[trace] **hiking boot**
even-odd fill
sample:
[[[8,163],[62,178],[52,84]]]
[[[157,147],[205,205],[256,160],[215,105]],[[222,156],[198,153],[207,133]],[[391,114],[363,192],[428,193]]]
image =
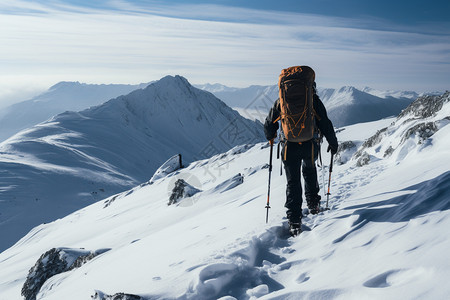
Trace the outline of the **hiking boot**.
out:
[[[320,202],[321,196],[319,195],[315,195],[315,196],[308,198],[307,199],[307,205],[310,213],[314,215],[319,213],[320,211]]]
[[[320,211],[320,203],[314,206],[309,207],[309,213],[313,214],[314,215],[318,214]]]
[[[297,236],[302,232],[301,227],[301,221],[299,222],[293,222],[289,221],[289,231],[291,236],[293,237]]]

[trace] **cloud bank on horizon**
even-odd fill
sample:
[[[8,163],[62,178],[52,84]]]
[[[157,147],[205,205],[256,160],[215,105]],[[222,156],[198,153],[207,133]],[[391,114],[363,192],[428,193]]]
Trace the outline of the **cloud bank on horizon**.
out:
[[[412,22],[405,19],[395,22],[396,15],[386,20],[375,13],[371,16],[355,10],[355,17],[346,16],[344,6],[333,15],[329,12],[333,1],[321,1],[327,15],[304,7],[307,13],[300,12],[304,1],[288,1],[293,10],[276,10],[265,1],[245,7],[237,1],[208,1],[174,1],[167,5],[159,1],[125,1],[119,0],[90,2],[81,0],[49,1],[45,4],[29,0],[4,0],[0,5],[0,56],[2,60],[0,71],[0,103],[25,86],[28,91],[64,80],[94,83],[135,83],[151,81],[167,75],[181,74],[194,83],[218,82],[231,86],[247,86],[253,84],[274,84],[281,69],[291,65],[308,64],[317,71],[317,84],[324,87],[336,87],[344,85],[369,86],[381,89],[399,89],[421,91],[445,90],[449,88],[450,68],[450,23],[436,14],[434,22],[429,10],[422,22]]]

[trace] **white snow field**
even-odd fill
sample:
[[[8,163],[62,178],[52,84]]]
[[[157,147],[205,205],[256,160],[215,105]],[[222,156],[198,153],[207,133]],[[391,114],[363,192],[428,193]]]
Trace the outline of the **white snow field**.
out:
[[[41,287],[37,299],[200,299],[448,299],[450,270],[448,229],[450,225],[450,99],[448,93],[443,96],[446,102],[437,113],[417,115],[427,110],[421,104],[397,118],[349,126],[337,133],[340,141],[353,141],[356,146],[345,150],[355,153],[344,163],[334,165],[331,183],[330,209],[315,216],[306,215],[303,220],[303,233],[294,239],[288,236],[284,209],[285,191],[285,177],[280,175],[280,161],[275,159],[271,186],[269,222],[265,224],[269,150],[267,143],[240,146],[206,160],[197,161],[149,184],[145,183],[128,191],[105,199],[51,223],[37,226],[17,243],[0,254],[0,299],[22,299],[20,293],[30,269],[44,253],[58,247],[63,258],[78,253],[101,253],[77,268],[49,277]],[[181,178],[200,191],[191,197],[183,198],[176,205],[167,206],[174,182]],[[330,162],[330,157],[322,150],[324,162]],[[319,168],[319,182],[322,187],[322,174]]]

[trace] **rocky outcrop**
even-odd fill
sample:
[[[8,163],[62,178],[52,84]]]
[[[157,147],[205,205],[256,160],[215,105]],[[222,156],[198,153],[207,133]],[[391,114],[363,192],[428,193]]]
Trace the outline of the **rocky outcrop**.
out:
[[[22,288],[21,294],[25,297],[25,300],[35,300],[39,291],[45,282],[47,280],[51,277],[64,272],[72,270],[81,266],[96,256],[111,249],[101,249],[94,251],[90,251],[82,249],[62,248],[53,248],[43,254],[42,254],[34,266],[30,269],[26,280]]]
[[[337,152],[335,155],[335,162],[340,165],[344,164],[350,159],[352,155],[356,150],[356,144],[352,141],[344,141],[339,144]]]
[[[438,96],[431,95],[419,97],[398,115],[398,119],[402,118],[406,116],[410,116],[416,118],[423,119],[428,118],[433,116],[442,109],[444,103],[450,101],[450,91],[448,91],[442,95]]]
[[[97,300],[145,300],[145,299],[139,296],[131,294],[119,293],[117,293],[113,295],[107,295],[100,291],[96,291],[94,295],[90,297],[92,298],[90,299]]]
[[[357,166],[362,166],[367,164],[371,161],[371,156],[377,156],[378,153],[382,154],[382,158],[386,158],[392,156],[396,151],[401,153],[400,149],[414,145],[419,145],[423,144],[444,126],[450,122],[450,116],[445,112],[449,109],[442,109],[450,100],[450,92],[447,92],[439,96],[423,96],[418,98],[399,114],[396,120],[389,126],[380,130],[370,138],[366,140],[353,156]],[[409,149],[403,149],[403,153],[409,152]]]
[[[200,192],[200,190],[187,183],[186,181],[182,179],[178,179],[175,183],[175,185],[172,191],[171,195],[169,199],[168,205],[172,205],[177,203],[181,199],[193,196],[194,195],[199,192]]]

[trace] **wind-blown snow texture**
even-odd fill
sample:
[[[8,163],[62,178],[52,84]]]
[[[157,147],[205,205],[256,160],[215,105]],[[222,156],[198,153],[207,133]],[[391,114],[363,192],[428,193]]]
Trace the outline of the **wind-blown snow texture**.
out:
[[[96,201],[133,187],[150,179],[158,167],[171,156],[180,153],[186,163],[222,152],[242,143],[260,142],[264,140],[262,124],[245,119],[211,94],[192,87],[185,78],[168,76],[144,88],[111,100],[101,105],[79,112],[66,112],[20,133],[0,144],[0,230],[2,234],[0,241],[0,250],[6,249],[35,226],[55,220]]]
[[[144,184],[129,191],[103,200],[52,223],[38,226],[12,247],[0,254],[0,299],[17,299],[30,269],[43,253],[53,248],[64,247],[93,249],[112,248],[76,269],[53,276],[45,282],[37,295],[37,299],[106,299],[128,295],[129,299],[265,299],[446,299],[450,293],[447,280],[450,276],[450,262],[447,257],[450,241],[447,237],[450,220],[449,190],[450,186],[449,135],[450,98],[448,93],[441,98],[442,107],[423,118],[411,110],[400,117],[344,127],[338,134],[339,141],[352,141],[356,152],[364,148],[370,158],[368,164],[358,167],[352,155],[349,160],[333,169],[331,186],[330,211],[304,217],[305,230],[299,237],[289,238],[284,217],[285,177],[273,175],[269,223],[265,224],[268,148],[266,143],[238,147],[209,159],[197,161],[150,184]],[[202,191],[171,206],[166,206],[174,184],[180,178]],[[438,122],[437,130],[423,139],[416,134],[403,135],[420,122]],[[366,146],[364,141],[377,135],[381,136]],[[274,163],[273,174],[279,174],[280,163]],[[393,147],[391,154],[385,157],[383,149]],[[389,134],[382,136],[376,133],[384,127]],[[428,101],[423,101],[417,106],[426,108]],[[324,162],[331,158],[324,153]],[[244,180],[236,179],[239,172]]]

